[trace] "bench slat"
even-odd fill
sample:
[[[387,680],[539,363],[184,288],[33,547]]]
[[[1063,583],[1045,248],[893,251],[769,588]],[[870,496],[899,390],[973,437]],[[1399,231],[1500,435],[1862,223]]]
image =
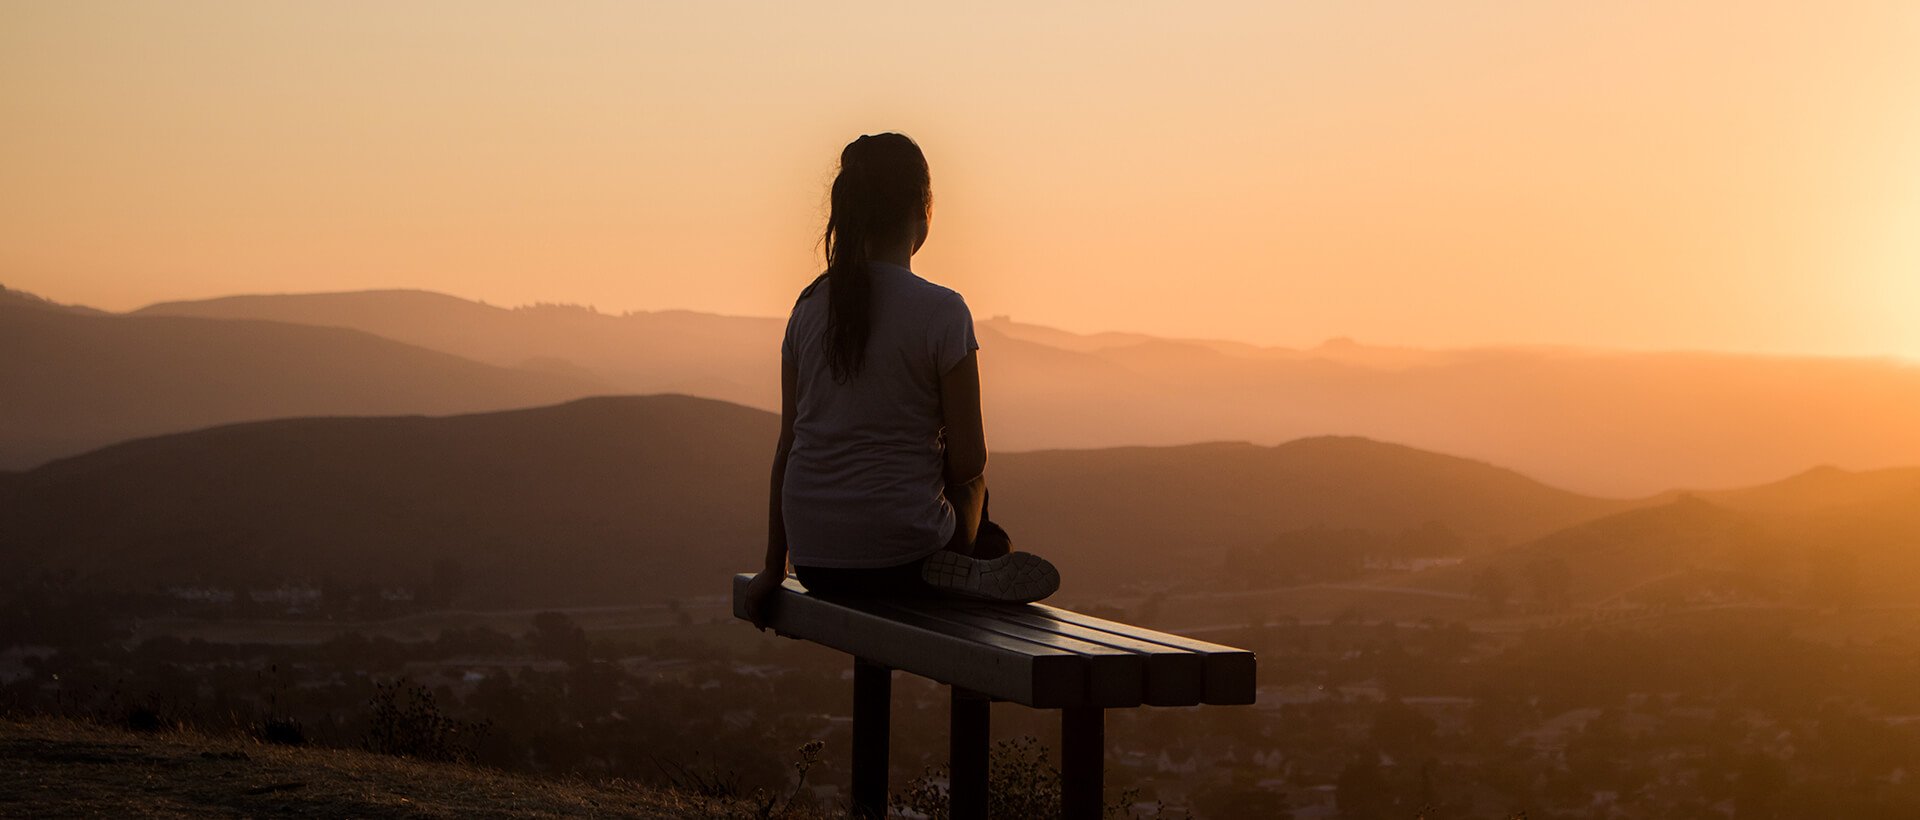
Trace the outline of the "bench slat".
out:
[[[1144,703],[1155,706],[1190,706],[1205,702],[1206,655],[1195,651],[1143,640],[1127,635],[1091,628],[1053,617],[1037,607],[1028,605],[953,604],[983,616],[1051,631],[1083,641],[1097,643],[1139,654],[1145,663]]]
[[[895,601],[891,607],[893,611],[922,613],[957,625],[989,630],[1004,635],[1072,652],[1083,657],[1088,664],[1088,705],[1103,707],[1134,707],[1144,703],[1146,672],[1145,659],[1141,654],[1102,643],[1085,640],[1056,631],[1003,619],[936,601],[905,603]]]
[[[1256,661],[1254,652],[1111,621],[1041,604],[1031,604],[1031,608],[1058,620],[1139,640],[1200,653],[1205,659],[1206,671],[1203,704],[1242,705],[1255,703]]]
[[[809,640],[891,668],[902,669],[945,683],[1036,708],[1061,708],[1086,705],[1087,665],[1083,655],[968,625],[956,624],[914,612],[894,609],[875,611],[873,601],[831,600],[808,594],[796,580],[788,578],[774,604],[767,624],[779,633]],[[745,619],[744,591],[752,575],[740,574],[734,578],[734,615]]]

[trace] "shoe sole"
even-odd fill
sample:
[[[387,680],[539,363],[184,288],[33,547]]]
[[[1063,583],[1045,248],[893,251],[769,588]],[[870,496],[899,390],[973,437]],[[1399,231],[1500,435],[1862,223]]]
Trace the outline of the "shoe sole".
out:
[[[931,586],[958,595],[992,601],[1026,603],[1042,600],[1057,591],[1060,581],[1057,569],[1045,559],[1033,554],[1017,552],[993,559],[976,559],[950,551],[940,551],[923,561],[922,578]]]

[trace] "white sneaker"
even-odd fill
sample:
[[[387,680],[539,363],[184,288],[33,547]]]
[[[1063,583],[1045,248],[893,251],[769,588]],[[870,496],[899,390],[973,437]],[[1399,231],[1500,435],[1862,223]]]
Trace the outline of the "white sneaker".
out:
[[[976,559],[951,551],[943,550],[933,554],[923,561],[922,576],[924,581],[934,587],[953,594],[992,601],[1026,603],[1041,600],[1056,592],[1061,581],[1057,569],[1045,559],[1031,553],[1015,552],[995,559]]]

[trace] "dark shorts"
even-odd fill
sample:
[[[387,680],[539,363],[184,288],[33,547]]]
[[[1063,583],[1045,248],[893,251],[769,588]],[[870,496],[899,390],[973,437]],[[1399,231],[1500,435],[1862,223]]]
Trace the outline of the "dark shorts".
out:
[[[909,564],[877,568],[838,568],[795,566],[795,573],[802,584],[811,592],[830,595],[869,597],[884,596],[911,596],[930,592],[931,588],[921,578],[921,561],[915,561]]]
[[[908,564],[875,568],[835,568],[794,565],[795,575],[810,592],[832,595],[870,597],[885,596],[910,596],[930,594],[936,590],[924,581],[921,575],[922,561],[917,560]],[[998,524],[982,520],[975,545],[981,545],[993,555],[1003,555],[1010,547],[1010,539]],[[965,547],[950,543],[944,549],[965,552]]]

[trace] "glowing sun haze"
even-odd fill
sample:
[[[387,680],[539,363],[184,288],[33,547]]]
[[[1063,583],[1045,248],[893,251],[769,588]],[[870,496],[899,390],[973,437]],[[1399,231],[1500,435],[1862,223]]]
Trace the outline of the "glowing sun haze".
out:
[[[567,300],[610,310],[679,308],[781,316],[812,272],[825,185],[838,149],[859,132],[901,130],[930,153],[937,201],[934,235],[915,267],[965,292],[976,311],[1080,330],[1121,329],[1304,346],[1333,335],[1419,346],[1533,343],[1920,356],[1920,3],[963,3],[203,3],[8,3],[0,22],[0,284],[118,310],[162,300],[241,293],[419,287],[502,304]]]

